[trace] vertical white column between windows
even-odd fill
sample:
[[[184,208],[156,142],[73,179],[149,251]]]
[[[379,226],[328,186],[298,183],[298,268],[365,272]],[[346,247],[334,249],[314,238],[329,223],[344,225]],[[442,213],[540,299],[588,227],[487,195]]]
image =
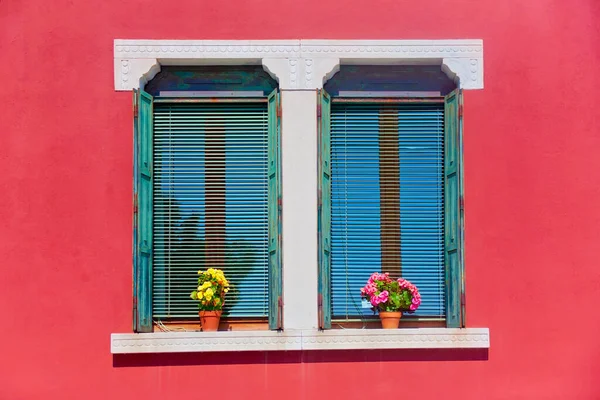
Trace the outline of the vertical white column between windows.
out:
[[[282,208],[283,298],[283,322],[285,330],[317,329],[318,325],[318,249],[317,234],[318,206],[317,202],[318,188],[317,164],[318,160],[317,115],[317,90],[322,88],[324,82],[336,72],[339,65],[339,58],[300,58],[282,59],[262,59],[264,68],[277,78],[282,95],[281,153],[282,171]]]

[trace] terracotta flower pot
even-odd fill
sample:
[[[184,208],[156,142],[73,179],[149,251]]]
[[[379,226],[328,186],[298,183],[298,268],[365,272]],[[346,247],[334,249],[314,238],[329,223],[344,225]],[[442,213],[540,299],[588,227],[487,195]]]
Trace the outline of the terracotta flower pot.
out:
[[[396,329],[399,327],[399,323],[402,315],[402,311],[394,312],[386,312],[380,311],[379,314],[383,329]]]
[[[218,311],[199,311],[199,315],[201,323],[202,330],[203,332],[212,331],[217,331],[219,326],[220,318],[222,313],[222,309]]]

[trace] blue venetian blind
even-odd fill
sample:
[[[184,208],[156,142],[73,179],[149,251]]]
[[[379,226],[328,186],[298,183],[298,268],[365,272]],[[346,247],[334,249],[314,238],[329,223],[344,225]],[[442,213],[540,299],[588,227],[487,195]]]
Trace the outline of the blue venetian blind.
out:
[[[422,304],[415,316],[441,317],[445,316],[444,291],[444,195],[443,191],[444,123],[444,104],[364,104],[334,102],[331,111],[331,269],[332,313],[333,319],[349,319],[364,315],[372,315],[372,310],[361,307],[360,290],[372,272],[383,271],[394,277],[402,276],[419,286],[422,296]]]
[[[153,236],[153,318],[197,318],[198,306],[188,296],[197,284],[197,270],[211,267],[222,268],[235,288],[227,295],[224,314],[235,317],[266,317],[268,313],[268,114],[266,103],[154,103],[153,169],[154,173]]]

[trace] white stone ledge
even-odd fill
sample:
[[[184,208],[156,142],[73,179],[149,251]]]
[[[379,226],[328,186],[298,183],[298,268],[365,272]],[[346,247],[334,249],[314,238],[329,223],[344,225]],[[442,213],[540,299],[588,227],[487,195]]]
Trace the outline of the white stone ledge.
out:
[[[250,351],[328,350],[397,349],[437,349],[460,348],[489,348],[489,328],[450,329],[446,328],[411,328],[392,330],[366,329],[354,329],[319,331],[315,330],[278,331],[235,331],[213,332],[180,332],[133,334],[120,334],[116,333],[111,335],[111,354],[150,353],[205,352]]]

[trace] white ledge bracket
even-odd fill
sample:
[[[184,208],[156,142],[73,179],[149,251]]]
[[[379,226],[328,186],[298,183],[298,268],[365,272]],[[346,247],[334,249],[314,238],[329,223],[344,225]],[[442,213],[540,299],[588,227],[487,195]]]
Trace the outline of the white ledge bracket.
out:
[[[140,59],[115,59],[115,90],[130,90],[139,88],[143,88],[145,84],[153,78],[160,71],[161,67],[157,59],[153,58],[144,58]]]
[[[302,58],[288,58],[284,59],[270,58],[266,58],[262,59],[263,68],[274,78],[278,81],[280,89],[285,90],[299,90],[303,89],[310,90],[318,89],[322,88],[324,83],[339,71],[339,66],[340,62],[339,58],[321,58],[317,59],[300,57]]]
[[[489,328],[468,328],[464,329],[442,328],[411,328],[409,329],[384,330],[353,329],[320,331],[316,330],[264,331],[184,332],[129,334],[111,334],[111,353],[116,354],[149,353],[248,351],[333,350],[388,349],[460,349],[475,348],[486,349],[490,347]]]
[[[442,62],[442,70],[462,89],[483,89],[483,58],[444,58]]]
[[[227,41],[163,40],[118,40],[114,40],[115,90],[131,90],[142,86],[160,71],[160,65],[262,65],[278,82],[281,90],[313,90],[319,88],[339,70],[340,64],[406,64],[439,65],[462,89],[483,89],[483,40],[320,40]]]

